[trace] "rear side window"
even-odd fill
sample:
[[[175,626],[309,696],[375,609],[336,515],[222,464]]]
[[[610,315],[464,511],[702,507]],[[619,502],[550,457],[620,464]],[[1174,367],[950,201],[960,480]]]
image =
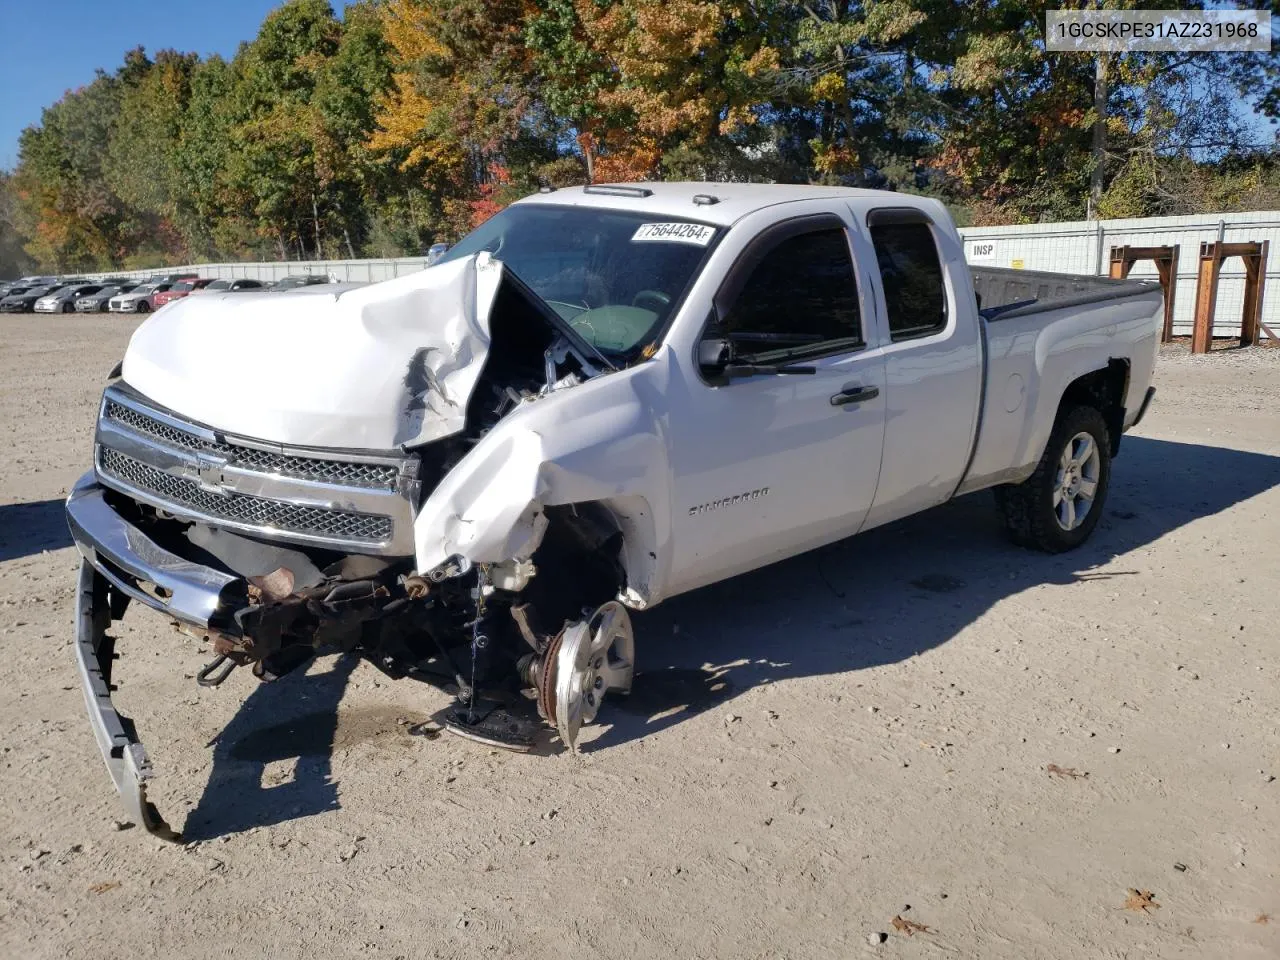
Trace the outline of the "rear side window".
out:
[[[947,323],[942,268],[931,229],[917,214],[894,211],[881,211],[872,213],[868,224],[882,279],[891,339],[896,341],[924,336],[942,331]]]
[[[783,240],[757,262],[724,318],[724,332],[732,338],[736,335],[743,339],[736,344],[735,356],[743,359],[781,352],[825,352],[842,347],[852,349],[862,345],[856,281],[848,242],[843,228],[828,228],[800,234]]]

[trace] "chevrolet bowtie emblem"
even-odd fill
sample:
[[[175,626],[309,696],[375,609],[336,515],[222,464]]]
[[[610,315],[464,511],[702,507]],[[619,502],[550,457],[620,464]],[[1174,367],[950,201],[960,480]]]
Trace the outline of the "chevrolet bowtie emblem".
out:
[[[226,489],[224,471],[228,460],[202,452],[196,454],[195,474],[194,478],[201,490],[211,493],[226,496],[230,495],[230,491]]]

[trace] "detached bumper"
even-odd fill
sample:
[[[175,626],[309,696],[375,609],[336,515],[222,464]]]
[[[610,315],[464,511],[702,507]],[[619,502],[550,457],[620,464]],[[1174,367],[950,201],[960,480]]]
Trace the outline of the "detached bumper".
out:
[[[151,765],[144,748],[137,737],[133,722],[115,709],[111,697],[110,671],[114,655],[114,639],[105,634],[110,620],[109,603],[105,581],[87,561],[82,560],[77,593],[76,624],[76,651],[81,683],[91,727],[109,772],[129,818],[160,838],[174,841],[182,839],[167,823],[146,796],[146,781],[152,777]]]
[[[119,713],[113,705],[111,675],[114,659],[114,638],[106,633],[114,616],[120,615],[130,598],[179,620],[198,626],[207,626],[221,613],[224,590],[241,582],[231,575],[192,563],[161,548],[112,509],[90,473],[76,483],[67,501],[68,526],[82,556],[77,593],[75,650],[90,724],[110,775],[130,818],[164,840],[181,839],[146,798],[146,781],[152,777],[151,766],[131,720]]]

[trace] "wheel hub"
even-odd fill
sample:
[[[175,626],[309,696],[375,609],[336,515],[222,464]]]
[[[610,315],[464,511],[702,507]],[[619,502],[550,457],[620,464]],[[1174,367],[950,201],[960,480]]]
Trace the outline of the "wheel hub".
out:
[[[1063,530],[1070,531],[1083,524],[1093,504],[1100,472],[1101,458],[1096,442],[1089,432],[1080,432],[1070,439],[1062,452],[1053,493],[1053,507],[1058,524]]]
[[[576,753],[576,740],[582,726],[594,720],[605,696],[610,692],[629,693],[634,670],[634,639],[628,611],[615,600],[599,607],[588,619],[570,624],[552,641],[545,654],[537,683],[539,708],[543,715],[556,729],[564,745]]]

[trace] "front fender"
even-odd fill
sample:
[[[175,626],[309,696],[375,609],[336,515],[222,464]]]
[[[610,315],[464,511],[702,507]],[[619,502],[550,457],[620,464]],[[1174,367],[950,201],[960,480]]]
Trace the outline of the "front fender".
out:
[[[536,550],[545,527],[542,517],[544,507],[596,501],[613,515],[624,535],[622,562],[628,576],[622,599],[633,607],[645,607],[659,600],[670,560],[670,488],[664,408],[665,357],[525,403],[488,432],[431,493],[413,525],[418,570],[429,571],[456,554],[480,564],[528,558]]]

